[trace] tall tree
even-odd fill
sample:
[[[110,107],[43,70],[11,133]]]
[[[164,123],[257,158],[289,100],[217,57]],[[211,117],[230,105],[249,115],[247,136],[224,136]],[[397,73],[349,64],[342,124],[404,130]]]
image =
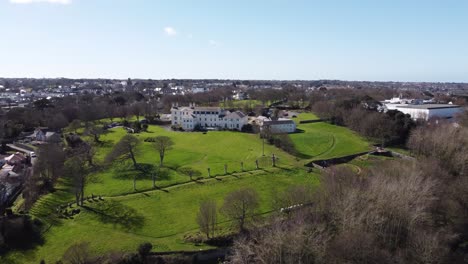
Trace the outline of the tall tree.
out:
[[[91,135],[93,138],[95,143],[100,143],[100,136],[104,133],[104,129],[98,124],[94,123],[90,123],[86,129],[86,134]]]
[[[63,263],[76,264],[85,264],[90,262],[90,260],[91,256],[89,248],[89,243],[85,242],[81,242],[83,243],[78,243],[71,246],[66,250],[62,258]]]
[[[154,138],[153,142],[154,146],[159,153],[160,159],[160,165],[162,168],[163,164],[163,161],[165,157],[166,152],[171,149],[174,144],[174,143],[171,138],[170,138],[166,136],[158,136]]]
[[[63,171],[63,167],[65,160],[65,153],[60,145],[56,144],[47,144],[39,146],[36,152],[38,157],[34,165],[34,173],[38,174],[47,190],[48,189],[51,190],[55,182],[61,175]]]
[[[75,119],[69,124],[69,128],[75,132],[75,134],[77,134],[77,130],[81,127],[81,121],[77,119]]]
[[[253,189],[249,188],[245,188],[230,193],[225,197],[223,205],[221,211],[224,215],[236,222],[241,232],[245,230],[245,225],[247,221],[255,212],[258,208],[259,204],[259,200],[257,192]]]
[[[207,200],[200,203],[199,211],[197,217],[197,222],[202,233],[206,234],[207,238],[213,237],[215,233],[215,229],[217,218],[216,201],[214,200]]]
[[[131,160],[135,170],[139,170],[138,164],[136,160],[136,156],[138,152],[138,148],[137,148],[140,144],[140,140],[134,136],[127,134],[115,145],[110,153],[106,157],[106,162],[123,161]],[[136,191],[136,178],[137,174],[134,172],[133,186]]]
[[[67,176],[71,181],[75,195],[76,204],[79,206],[83,206],[84,197],[84,193],[86,182],[88,172],[87,171],[86,164],[87,160],[86,156],[82,154],[78,154],[68,159],[65,163],[65,171]]]

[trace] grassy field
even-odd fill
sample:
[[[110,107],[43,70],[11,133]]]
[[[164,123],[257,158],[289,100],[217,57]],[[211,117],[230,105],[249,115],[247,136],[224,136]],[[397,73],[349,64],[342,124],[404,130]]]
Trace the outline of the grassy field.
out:
[[[265,157],[262,156],[262,142],[257,135],[224,131],[203,133],[189,132],[174,132],[158,126],[150,126],[148,131],[136,135],[142,142],[136,159],[139,164],[149,167],[151,172],[143,174],[133,169],[131,164],[115,163],[92,175],[86,188],[86,195],[104,195],[104,201],[87,202],[80,213],[72,219],[60,219],[54,214],[56,207],[74,200],[66,181],[62,180],[56,191],[41,198],[30,212],[33,216],[42,220],[49,229],[44,233],[45,243],[33,250],[13,253],[9,257],[20,263],[38,263],[43,257],[48,263],[58,260],[67,248],[74,243],[82,241],[90,242],[94,254],[100,254],[112,251],[134,251],[138,244],[144,242],[152,242],[156,251],[205,249],[207,245],[198,245],[185,241],[184,236],[198,233],[195,217],[200,202],[206,198],[215,199],[220,206],[225,195],[231,191],[246,187],[252,187],[259,192],[261,200],[260,214],[271,211],[273,198],[283,189],[290,185],[303,184],[317,184],[317,174],[306,173],[302,166],[305,160],[337,157],[364,151],[369,149],[369,144],[357,135],[345,128],[321,122],[317,123],[297,125],[303,132],[290,135],[300,155],[295,157],[271,145],[265,145]],[[145,143],[144,139],[157,136],[169,136],[176,144],[167,154],[164,168],[158,168],[159,155],[150,143]],[[127,133],[123,128],[113,128],[101,137],[102,143],[97,150],[96,159],[101,162],[116,142]],[[189,177],[179,173],[179,168],[189,166],[199,171],[202,178],[196,182],[190,181]],[[301,113],[294,121],[318,119],[313,113]],[[226,232],[230,224],[221,215],[219,219],[220,232]],[[273,152],[278,159],[278,168],[271,168],[271,156]],[[158,190],[152,189],[151,173],[156,173]],[[134,193],[132,180],[136,173],[138,193]],[[259,160],[260,170],[255,170],[255,160]],[[208,178],[207,168],[211,168],[211,175],[217,178]],[[228,164],[228,176],[224,172],[224,164]],[[241,172],[241,161],[246,172]]]
[[[261,206],[258,213],[269,212],[272,208],[272,198],[280,191],[288,186],[298,184],[317,184],[317,175],[307,173],[303,170],[293,170],[271,169],[267,171],[250,172],[232,176],[225,176],[218,179],[208,179],[201,183],[191,183],[167,188],[163,191],[159,190],[108,198],[103,201],[91,203],[87,202],[82,212],[73,219],[63,220],[45,233],[45,244],[34,250],[25,253],[9,255],[11,259],[15,259],[20,263],[37,263],[41,259],[45,259],[49,263],[58,260],[69,245],[81,241],[89,242],[94,254],[100,254],[114,250],[123,251],[134,251],[138,244],[144,242],[152,242],[156,251],[202,249],[206,247],[184,241],[184,235],[197,233],[196,214],[200,201],[207,199],[215,199],[220,207],[226,193],[247,186],[256,189],[260,196]],[[220,215],[218,221],[224,227],[229,227],[230,223]]]
[[[189,181],[189,177],[178,173],[179,167],[189,166],[200,172],[203,177],[208,177],[207,168],[211,169],[211,176],[224,175],[224,165],[228,164],[228,173],[241,172],[241,162],[244,162],[244,170],[255,170],[255,160],[259,160],[260,167],[271,167],[271,156],[273,152],[279,159],[279,166],[292,167],[296,162],[294,157],[270,145],[265,146],[265,157],[262,156],[262,142],[257,135],[225,131],[215,131],[206,133],[186,132],[173,132],[157,126],[150,126],[148,132],[135,135],[143,141],[146,137],[169,136],[175,143],[173,149],[167,152],[162,171],[155,170],[158,186],[163,187]],[[152,188],[151,175],[142,175],[134,170],[130,164],[123,164],[115,163],[112,168],[92,176],[92,183],[87,187],[87,195],[93,194],[110,196],[133,192],[132,182],[134,173],[138,173],[137,187],[140,191]],[[102,137],[103,145],[99,150],[97,158],[102,160],[116,142],[126,134],[125,129],[115,128]],[[140,148],[140,152],[137,156],[138,163],[145,164],[149,166],[159,165],[159,155],[151,143],[143,142]]]
[[[252,100],[249,99],[245,100],[237,100],[222,102],[219,103],[219,106],[223,108],[237,108],[242,109],[247,107],[248,108],[253,108],[258,105],[263,105],[261,101],[257,100]],[[266,102],[265,106],[269,105],[270,103],[271,102]]]
[[[358,135],[346,128],[337,126],[324,122],[316,122],[318,123],[298,124],[297,128],[303,131],[298,133],[290,134],[292,140],[296,149],[299,153],[299,157],[306,159],[325,159],[343,156],[366,151],[371,149],[370,144],[364,139]],[[304,118],[302,113],[298,118]]]
[[[316,115],[313,113],[307,112],[303,112],[305,113],[301,113],[295,118],[292,119],[297,123],[298,126],[300,121],[309,120],[319,120],[320,118]]]

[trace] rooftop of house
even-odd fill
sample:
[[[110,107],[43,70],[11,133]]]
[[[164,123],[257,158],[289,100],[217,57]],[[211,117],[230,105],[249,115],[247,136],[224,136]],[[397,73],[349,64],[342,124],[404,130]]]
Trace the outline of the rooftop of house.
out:
[[[181,111],[186,110],[203,111],[220,111],[223,110],[219,107],[205,107],[199,106],[201,107],[195,106],[196,107],[186,106],[173,106],[172,109],[180,110]]]
[[[46,132],[45,136],[48,137],[50,137],[57,134],[58,133],[52,132]]]
[[[234,111],[236,112],[229,112],[224,116],[227,118],[242,118],[246,116],[245,114],[239,111]]]
[[[14,153],[16,154],[13,154],[9,156],[4,158],[4,160],[10,163],[19,162],[23,162],[27,159],[23,155],[19,153]]]
[[[459,108],[462,106],[450,104],[421,104],[415,105],[409,104],[407,105],[399,105],[396,107],[401,108],[420,109],[435,109],[452,108]]]

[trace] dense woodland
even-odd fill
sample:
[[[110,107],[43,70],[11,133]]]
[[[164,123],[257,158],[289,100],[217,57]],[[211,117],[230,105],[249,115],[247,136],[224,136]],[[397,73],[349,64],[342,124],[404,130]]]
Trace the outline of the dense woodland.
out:
[[[348,169],[332,169],[323,174],[321,188],[313,192],[305,192],[300,189],[294,190],[295,196],[289,198],[295,204],[311,204],[305,208],[291,212],[288,217],[274,217],[268,226],[259,228],[237,239],[234,246],[234,252],[231,258],[231,263],[439,263],[464,263],[468,254],[467,248],[468,234],[468,127],[455,127],[451,124],[427,124],[412,131],[408,146],[417,159],[413,160],[388,161],[377,166],[364,175],[357,175]]]

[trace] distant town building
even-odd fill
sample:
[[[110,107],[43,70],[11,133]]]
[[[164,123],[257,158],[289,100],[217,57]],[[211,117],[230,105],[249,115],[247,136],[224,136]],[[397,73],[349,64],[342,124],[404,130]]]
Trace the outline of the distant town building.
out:
[[[241,92],[243,91],[234,93],[233,97],[231,97],[235,100],[245,100],[249,98],[247,93],[245,92]]]
[[[226,129],[239,130],[248,122],[247,116],[243,113],[239,111],[231,112],[218,107],[198,107],[194,106],[184,107],[173,106],[171,109],[171,124],[174,126],[178,126],[185,130],[190,131],[194,130],[198,126],[202,128]]]
[[[191,92],[191,93],[195,94],[197,93],[201,93],[208,92],[209,90],[208,88],[204,87],[192,87]]]
[[[452,118],[458,113],[462,112],[462,108],[460,106],[451,104],[386,104],[386,110],[397,110],[406,114],[409,114],[414,120],[419,119],[428,120],[435,117],[442,118]]]
[[[33,141],[42,142],[55,143],[59,143],[62,141],[61,136],[59,133],[48,131],[48,128],[36,128],[34,132],[30,135],[25,137]]]

